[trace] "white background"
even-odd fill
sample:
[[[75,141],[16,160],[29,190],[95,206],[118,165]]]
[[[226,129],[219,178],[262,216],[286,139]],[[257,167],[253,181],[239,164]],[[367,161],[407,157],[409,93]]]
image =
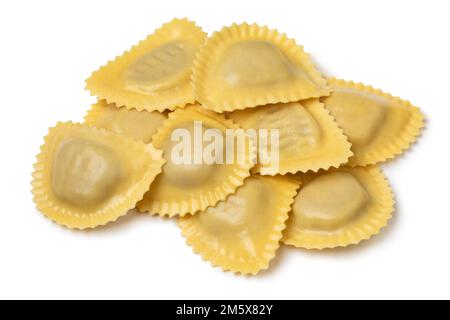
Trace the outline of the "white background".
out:
[[[450,298],[450,202],[449,147],[450,117],[449,92],[450,56],[449,35],[450,25],[448,1],[230,1],[42,1],[2,1],[0,5],[0,129],[2,144],[0,158],[0,298],[237,298]],[[84,81],[93,70],[121,53],[172,18],[186,16],[195,21],[210,33],[234,22],[259,22],[286,33],[305,46],[325,74],[368,83],[409,100],[421,107],[427,118],[427,127],[421,139],[409,153],[383,167],[396,193],[397,207],[395,216],[388,229],[371,241],[354,248],[318,253],[283,247],[268,271],[256,277],[241,277],[214,269],[188,248],[174,222],[144,215],[130,215],[109,226],[90,232],[69,231],[47,220],[35,209],[30,192],[32,164],[48,128],[60,120],[80,121],[94,99],[84,90]]]

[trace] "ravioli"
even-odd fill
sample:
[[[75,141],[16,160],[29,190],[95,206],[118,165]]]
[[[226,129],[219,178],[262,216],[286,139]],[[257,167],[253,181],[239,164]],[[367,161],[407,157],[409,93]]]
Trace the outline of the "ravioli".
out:
[[[326,107],[336,119],[337,122],[351,142],[354,155],[349,161],[349,166],[363,166],[376,164],[391,159],[409,149],[412,143],[416,140],[424,125],[424,118],[420,110],[409,102],[362,84],[332,78],[328,81],[333,90],[332,96],[322,99]]]
[[[386,179],[378,167],[374,166],[367,167],[345,168],[336,169],[326,172],[312,173],[301,176],[303,187],[298,194],[293,205],[284,235],[283,240],[285,244],[308,249],[325,249],[353,245],[368,239],[379,232],[385,226],[392,215],[394,208],[394,202],[392,192]]]
[[[124,107],[119,108],[114,104],[107,104],[105,100],[101,100],[92,106],[85,118],[85,123],[92,126],[105,129],[128,136],[137,140],[141,140],[145,143],[150,143],[154,134],[156,134],[157,130],[167,118],[166,114],[157,111],[149,112],[144,110],[140,111],[133,109],[131,110]]]
[[[195,102],[194,94],[190,79],[195,55],[200,47],[206,39],[206,34],[192,22],[185,19],[174,19],[169,23],[165,24],[154,33],[122,55],[94,72],[86,82],[86,88],[101,100],[103,99],[120,107],[133,108],[140,110],[155,111],[173,110],[177,107],[182,107]]]
[[[279,176],[274,177],[254,175],[246,180],[243,186],[239,188],[237,192],[215,206],[191,216],[180,218],[178,223],[187,242],[192,248],[206,260],[226,271],[245,274],[256,274],[262,270],[267,269],[277,250],[288,215],[300,182],[291,178]]]
[[[387,225],[394,212],[394,197],[388,182],[378,165],[403,153],[415,142],[424,126],[424,114],[409,102],[360,83],[324,77],[314,64],[309,54],[292,39],[265,26],[243,23],[224,27],[209,38],[195,23],[185,19],[174,19],[125,52],[97,70],[86,81],[86,88],[97,101],[86,114],[84,123],[59,123],[48,132],[34,166],[32,185],[33,201],[44,216],[61,225],[73,229],[95,228],[117,220],[131,210],[176,220],[188,245],[206,261],[223,270],[245,275],[255,275],[268,268],[281,244],[309,250],[323,250],[355,245],[376,235]]]
[[[218,158],[209,164],[203,157],[204,153],[201,151],[202,158],[195,160],[195,153],[207,145],[204,140],[189,142],[190,151],[186,154],[177,151],[180,142],[173,137],[175,131],[189,134],[189,139],[198,135],[196,125],[200,124],[203,130],[212,130],[225,139],[227,129],[238,129],[237,125],[223,116],[203,109],[198,105],[182,109],[178,109],[170,114],[168,120],[164,122],[163,126],[153,138],[153,144],[164,151],[164,157],[167,161],[162,173],[156,180],[137,207],[140,212],[147,212],[151,214],[172,216],[179,215],[193,214],[217,203],[225,198],[236,190],[250,174],[250,170],[254,165],[254,160],[256,149],[249,137],[244,137],[244,148],[237,151],[229,164],[219,159],[225,160],[226,156],[227,144],[225,143],[212,155]],[[182,161],[184,156],[188,157],[187,161]],[[180,154],[182,159],[177,159]]]
[[[146,145],[141,142],[101,129],[70,122],[66,123],[58,123],[55,127],[51,128],[34,166],[35,170],[33,174],[32,191],[36,205],[43,214],[57,223],[70,228],[80,229],[93,228],[114,221],[128,212],[143,196],[155,178],[161,171],[163,163],[162,152],[156,149],[150,144]]]
[[[279,155],[278,165],[267,161],[260,161],[254,170],[264,175],[270,175],[323,170],[332,167],[338,167],[342,164],[347,162],[352,155],[349,142],[323,105],[316,99],[306,101],[263,106],[234,112],[227,115],[244,129],[267,129],[269,136],[273,129],[279,130],[278,146],[272,146],[272,139],[267,139],[267,148],[259,148],[259,159],[270,158],[270,152],[277,148]],[[258,146],[265,145],[258,142]],[[265,156],[268,152],[269,156]]]
[[[239,25],[234,24],[229,27],[225,27],[219,32],[214,33],[198,53],[193,72],[193,82],[196,98],[205,108],[219,112],[238,110],[261,105],[290,102],[329,95],[329,91],[326,81],[314,66],[308,54],[303,51],[303,47],[297,46],[294,40],[290,39],[274,30],[254,24],[250,25],[244,23]]]

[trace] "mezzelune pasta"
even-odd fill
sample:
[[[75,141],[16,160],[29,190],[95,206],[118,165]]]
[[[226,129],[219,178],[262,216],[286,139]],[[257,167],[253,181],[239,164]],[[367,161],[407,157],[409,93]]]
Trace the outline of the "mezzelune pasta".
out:
[[[249,25],[244,23],[240,25],[233,24],[229,27],[224,27],[221,31],[214,33],[198,53],[193,72],[193,82],[196,98],[204,108],[220,112],[237,110],[269,104],[290,102],[329,95],[330,91],[324,78],[314,66],[308,54],[304,52],[302,47],[296,45],[295,41],[276,31],[255,24]]]
[[[150,144],[146,145],[141,142],[105,130],[68,122],[70,123],[60,123],[51,129],[37,158],[33,175],[33,190],[34,200],[38,207],[46,216],[59,224],[78,229],[93,228],[114,221],[128,212],[142,197],[161,170],[163,163],[162,152],[156,149]]]
[[[208,37],[195,23],[185,19],[174,19],[120,56],[102,66],[87,79],[86,88],[98,99],[86,115],[84,124],[58,123],[45,138],[33,173],[32,190],[34,202],[44,215],[64,226],[78,229],[95,228],[116,220],[134,208],[143,213],[169,217],[177,220],[188,245],[205,260],[225,271],[253,275],[267,269],[281,245],[291,245],[300,249],[321,250],[355,245],[376,235],[387,225],[394,212],[394,196],[380,165],[403,153],[416,141],[424,125],[424,117],[420,110],[407,101],[360,83],[325,77],[302,47],[282,33],[268,27],[245,23],[228,26]],[[240,133],[227,140],[229,132]]]
[[[173,110],[178,107],[182,107],[195,102],[194,93],[190,81],[195,54],[206,39],[206,34],[192,22],[185,19],[176,19],[164,25],[154,33],[122,55],[94,72],[86,82],[86,87],[91,93],[100,99],[104,99],[109,103],[115,103],[120,107],[125,106],[126,108],[151,111]]]

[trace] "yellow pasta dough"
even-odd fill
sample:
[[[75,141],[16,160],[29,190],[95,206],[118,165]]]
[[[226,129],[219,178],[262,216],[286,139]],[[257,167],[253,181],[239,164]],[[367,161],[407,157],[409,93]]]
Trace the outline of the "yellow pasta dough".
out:
[[[156,176],[160,173],[164,162],[161,151],[157,150],[150,144],[146,144],[105,130],[68,122],[70,123],[59,123],[51,129],[38,156],[32,181],[34,201],[42,213],[59,224],[72,228],[80,229],[93,228],[114,221],[128,212],[143,196]]]
[[[244,186],[240,187],[237,192],[215,206],[193,216],[187,216],[179,219],[179,225],[182,229],[182,234],[186,237],[188,245],[192,246],[193,250],[214,266],[218,266],[224,270],[245,274],[256,274],[260,271],[268,268],[269,263],[276,254],[291,204],[299,187],[299,182],[287,177],[277,176],[273,177],[255,175],[246,180]]]
[[[140,140],[146,143],[150,143],[153,136],[166,118],[167,118],[166,114],[157,111],[149,112],[144,110],[140,111],[133,109],[131,110],[124,107],[119,108],[114,104],[107,104],[105,100],[102,100],[92,106],[85,118],[85,123],[94,127],[102,128]]]
[[[173,159],[179,155],[178,150],[180,142],[173,139],[174,133],[182,131],[195,139],[197,135],[205,136],[197,131],[197,126],[200,125],[202,131],[212,130],[220,135],[220,137],[225,137],[227,129],[234,129],[238,128],[234,123],[223,116],[203,109],[198,105],[183,109],[179,109],[169,114],[169,117],[153,138],[153,144],[164,151],[164,156],[167,161],[162,173],[156,180],[149,191],[137,205],[139,211],[153,214],[173,216],[178,215],[193,214],[210,206],[215,205],[218,201],[223,200],[237,189],[250,174],[250,170],[254,165],[254,157],[257,150],[248,137],[245,138],[245,149],[236,152],[234,159],[229,163],[219,162],[207,163],[202,157],[197,163],[195,153],[208,145],[205,140],[189,142],[189,147],[192,147],[188,155],[190,162],[178,162]],[[227,144],[225,143],[216,152],[214,156],[225,160]],[[238,163],[239,157],[244,161]],[[204,153],[202,151],[199,156],[203,157]]]
[[[424,118],[419,109],[413,106],[408,102],[363,84],[334,79],[330,79],[329,83],[333,90],[332,95],[323,100],[325,104],[351,142],[354,155],[349,161],[349,166],[362,166],[374,164],[393,158],[406,150],[416,139],[424,125]]]
[[[175,19],[169,23],[165,24],[146,39],[92,74],[90,78],[86,81],[88,90],[100,99],[105,99],[109,103],[115,103],[119,106],[141,110],[154,111],[172,110],[177,107],[182,107],[195,101],[193,90],[190,79],[193,63],[196,53],[206,38],[206,34],[192,22],[185,19]]]
[[[223,270],[245,275],[255,275],[268,268],[281,244],[309,250],[322,250],[355,245],[376,235],[387,225],[393,214],[395,202],[389,183],[377,164],[395,157],[410,148],[424,127],[424,115],[409,102],[360,83],[324,77],[315,66],[309,54],[292,39],[265,26],[243,23],[224,27],[209,38],[195,23],[185,19],[175,19],[164,24],[151,35],[94,72],[86,81],[86,89],[98,99],[85,116],[85,123],[60,122],[49,130],[34,165],[32,185],[33,200],[43,215],[60,225],[73,229],[95,228],[117,220],[132,209],[144,213],[175,218],[188,245],[206,261]]]
[[[255,167],[256,171],[264,175],[270,175],[312,171],[334,167],[338,167],[342,164],[347,162],[352,153],[350,149],[350,144],[329,113],[317,99],[307,101],[263,106],[230,113],[229,117],[244,128],[265,129],[272,130],[279,129],[279,168],[270,163],[260,163]],[[270,139],[267,139],[268,147],[272,148]]]
[[[329,91],[325,80],[315,68],[308,54],[304,52],[302,47],[296,45],[295,41],[276,31],[255,24],[251,25],[245,23],[240,25],[234,24],[230,27],[225,27],[219,32],[214,33],[199,52],[194,66],[193,77],[193,84],[197,100],[206,108],[219,112],[230,111],[268,104],[296,101],[311,98],[315,98],[328,95]]]
[[[322,249],[340,247],[358,243],[378,233],[385,226],[392,215],[394,208],[394,202],[392,192],[386,179],[378,167],[374,166],[367,167],[341,168],[326,172],[312,173],[301,176],[303,187],[298,194],[293,205],[284,235],[283,240],[285,244],[308,249]]]

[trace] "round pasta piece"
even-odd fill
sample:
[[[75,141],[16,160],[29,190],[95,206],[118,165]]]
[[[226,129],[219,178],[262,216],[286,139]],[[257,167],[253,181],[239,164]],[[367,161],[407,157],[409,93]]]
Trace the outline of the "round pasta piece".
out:
[[[156,176],[160,173],[164,162],[161,151],[157,150],[150,144],[146,145],[141,142],[101,129],[69,122],[58,124],[50,130],[38,156],[32,181],[34,200],[39,210],[46,216],[57,223],[70,228],[80,229],[93,228],[114,221],[128,212],[143,196]]]
[[[256,148],[248,136],[242,135],[243,148],[236,148],[239,142],[236,138],[226,142],[227,131],[238,129],[237,125],[223,116],[206,110],[197,105],[172,112],[153,138],[153,144],[164,152],[164,157],[167,161],[162,173],[156,180],[137,207],[140,212],[170,216],[192,214],[211,206],[224,199],[236,190],[250,174],[250,170],[254,165]],[[208,142],[205,137],[212,132],[216,138]],[[207,162],[204,154],[212,154],[212,162]],[[229,149],[236,150],[231,158]],[[179,138],[184,138],[181,142]]]
[[[303,175],[301,179],[303,186],[295,199],[283,238],[285,244],[308,249],[322,249],[340,247],[357,244],[362,240],[366,240],[378,233],[385,226],[392,215],[394,208],[394,202],[392,192],[386,179],[378,167],[342,168],[324,172]]]
[[[254,170],[264,175],[270,175],[312,171],[334,167],[338,167],[342,164],[347,162],[352,153],[350,149],[351,145],[343,133],[329,113],[317,99],[313,99],[305,101],[283,104],[268,105],[234,112],[227,115],[244,129],[267,129],[269,138],[258,142],[258,157],[260,161]],[[277,149],[276,140],[272,141],[271,133],[273,129],[278,129],[279,136]],[[277,159],[273,154],[278,148],[278,164],[276,163]]]
[[[391,159],[407,150],[416,139],[424,125],[424,117],[418,108],[413,106],[409,102],[362,84],[332,78],[328,81],[333,90],[332,95],[323,100],[325,104],[351,142],[354,155],[349,161],[349,166],[362,166],[371,165]]]
[[[329,91],[326,81],[314,66],[308,54],[303,51],[303,47],[296,45],[295,41],[276,31],[255,24],[249,25],[245,23],[240,25],[233,24],[229,27],[225,27],[219,32],[215,32],[201,49],[195,61],[193,76],[193,82],[196,98],[205,108],[220,112],[237,110],[261,105],[296,101],[311,98],[315,98],[328,95]]]
[[[190,79],[194,59],[197,51],[206,39],[206,34],[192,22],[185,19],[175,19],[169,23],[165,24],[154,33],[122,55],[94,72],[90,78],[86,80],[86,88],[94,95],[101,99],[105,99],[109,103],[116,103],[119,107],[123,106],[140,110],[155,111],[171,110],[195,102],[193,90]]]
[[[245,274],[256,274],[262,270],[267,269],[277,250],[288,215],[300,182],[285,176],[275,176],[277,177],[255,175],[248,178],[245,182],[244,186],[240,187],[236,193],[228,197],[226,201],[220,202],[215,206],[193,216],[187,216],[179,219],[179,225],[185,238],[194,251],[202,256],[206,260],[226,271]]]
[[[128,109],[124,107],[119,108],[114,104],[107,104],[105,100],[101,100],[92,106],[85,118],[85,123],[88,125],[106,129],[121,134],[128,136],[137,140],[141,140],[145,143],[150,143],[154,134],[156,134],[157,130],[167,118],[166,114],[157,111],[149,112],[145,110],[140,111],[133,109]]]

